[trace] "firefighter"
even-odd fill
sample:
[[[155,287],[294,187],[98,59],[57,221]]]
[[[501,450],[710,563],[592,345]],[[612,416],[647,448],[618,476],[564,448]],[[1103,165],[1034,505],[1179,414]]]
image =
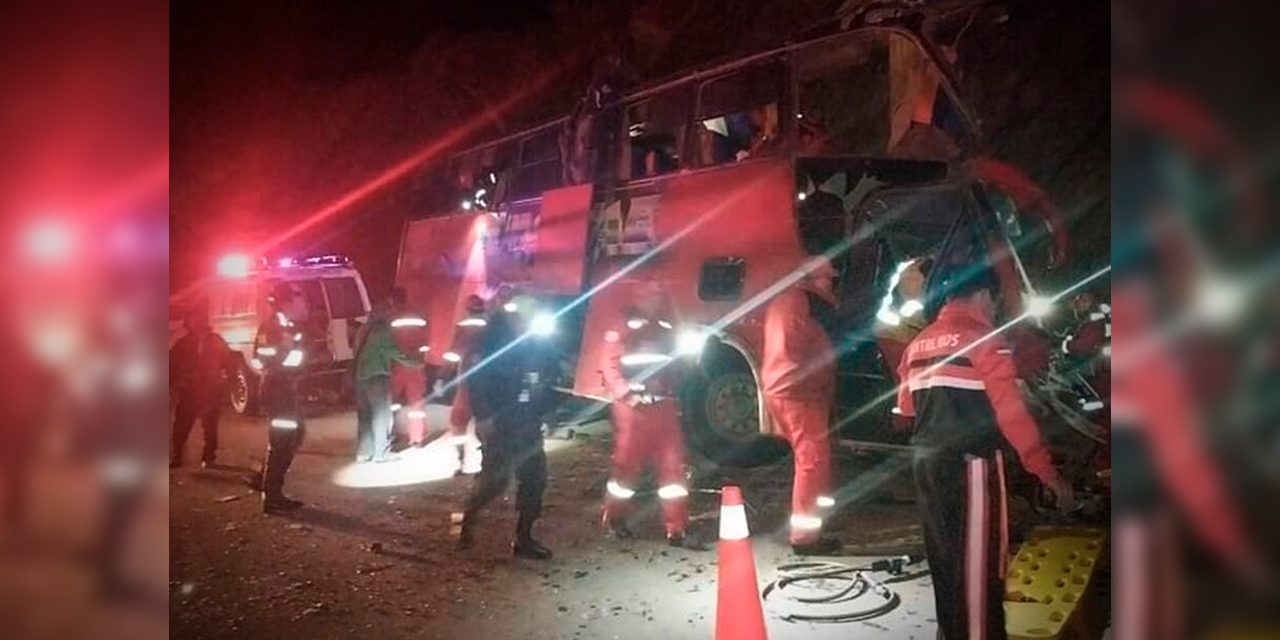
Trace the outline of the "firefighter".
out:
[[[1098,302],[1091,292],[1083,292],[1073,297],[1070,304],[1074,320],[1072,328],[1060,344],[1063,353],[1076,359],[1091,360],[1103,355],[1108,356],[1111,339],[1111,308],[1109,304]]]
[[[286,497],[283,492],[284,480],[295,453],[304,436],[304,398],[301,386],[304,375],[307,311],[304,292],[294,285],[284,284],[276,288],[269,300],[273,313],[260,325],[255,341],[255,358],[263,374],[262,396],[268,419],[268,446],[262,481],[262,509],[268,514],[291,510],[302,506],[302,502]]]
[[[401,353],[414,360],[413,364],[406,364],[400,361],[393,362],[390,369],[391,397],[403,402],[410,446],[416,448],[425,447],[427,436],[425,404],[428,384],[423,365],[423,359],[428,349],[429,338],[426,319],[422,314],[409,307],[405,290],[398,287],[393,290],[390,298],[392,309],[389,324],[394,342]]]
[[[218,424],[227,381],[235,377],[237,364],[236,357],[222,337],[212,331],[205,309],[193,309],[185,319],[186,333],[170,350],[169,372],[172,390],[177,399],[171,440],[170,469],[182,466],[185,445],[195,421],[200,418],[203,433],[202,466],[208,468],[216,463],[218,440]]]
[[[458,371],[453,400],[449,413],[450,434],[458,449],[461,473],[474,474],[479,472],[482,462],[479,442],[474,432],[466,374],[462,363],[471,363],[471,355],[480,332],[488,325],[484,300],[477,295],[470,295],[466,300],[466,315],[456,324],[453,347],[444,356],[445,360],[457,365]]]
[[[513,301],[518,311],[494,310],[478,339],[474,356],[476,367],[466,383],[471,386],[470,402],[485,460],[461,519],[459,547],[466,549],[474,545],[478,513],[484,506],[504,492],[513,474],[517,482],[516,508],[518,515],[516,534],[512,547],[515,557],[544,560],[551,557],[551,551],[532,537],[532,528],[541,511],[547,472],[541,422],[555,407],[554,383],[559,369],[558,357],[546,333],[547,323],[555,321],[550,314],[538,312],[532,300],[526,298]]]
[[[800,555],[829,554],[841,547],[839,540],[822,534],[823,514],[835,504],[829,493],[831,456],[828,424],[835,383],[833,346],[826,329],[834,312],[834,268],[825,258],[816,258],[812,268],[796,285],[785,290],[770,302],[765,312],[762,388],[768,410],[793,448],[795,464],[789,539],[793,550]]]
[[[602,523],[612,534],[621,538],[634,537],[626,521],[641,473],[647,464],[655,467],[667,541],[673,546],[692,544],[686,537],[688,489],[685,485],[684,446],[675,396],[676,372],[670,365],[675,349],[675,337],[666,294],[658,283],[648,282],[642,285],[634,306],[623,310],[612,329],[606,332],[602,367],[607,387],[613,399],[611,409],[614,432],[613,469],[607,484]]]
[[[890,290],[882,300],[876,316],[875,335],[887,368],[895,371],[908,344],[928,324],[924,311],[925,285],[932,262],[931,258],[925,257],[902,261],[897,267],[890,281]]]
[[[917,500],[924,525],[927,555],[933,576],[939,635],[950,640],[1005,637],[1003,600],[1008,521],[1002,446],[1006,441],[1017,453],[1024,467],[1037,477],[1058,500],[1060,508],[1069,509],[1074,498],[1070,485],[1060,478],[1020,393],[1013,353],[994,332],[998,286],[989,269],[942,285],[948,296],[936,320],[910,343],[899,368],[898,412],[913,420],[914,468]]]

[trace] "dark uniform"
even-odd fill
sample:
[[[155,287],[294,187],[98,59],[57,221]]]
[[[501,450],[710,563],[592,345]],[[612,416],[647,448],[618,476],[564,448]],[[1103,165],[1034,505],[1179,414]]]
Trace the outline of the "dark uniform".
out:
[[[286,498],[283,493],[284,480],[296,451],[304,436],[303,395],[300,387],[304,376],[305,340],[304,329],[287,318],[283,313],[278,312],[260,326],[255,343],[255,356],[262,364],[263,378],[262,397],[268,420],[268,447],[263,475],[263,509],[266,513],[299,507],[302,503]]]
[[[558,374],[558,359],[552,345],[542,337],[522,336],[520,315],[497,310],[489,318],[488,325],[479,336],[473,356],[475,368],[469,379],[471,408],[476,421],[484,462],[463,515],[460,544],[465,548],[473,542],[479,510],[503,493],[514,475],[517,481],[516,507],[519,517],[513,551],[518,556],[539,559],[550,558],[551,552],[531,537],[532,526],[541,513],[547,471],[541,427],[543,419],[555,406],[554,381]]]
[[[992,321],[969,299],[953,299],[942,309],[936,321],[919,334],[908,347],[899,369],[898,409],[904,416],[914,416],[915,473],[918,507],[924,523],[926,549],[933,578],[937,618],[941,636],[949,640],[1006,638],[1003,597],[1007,552],[1008,517],[1001,441],[1008,441],[1017,452],[1025,468],[1049,486],[1058,487],[1057,476],[1034,421],[1024,405],[1016,380],[1017,374],[1011,350],[994,333]]]
[[[202,464],[207,466],[215,463],[218,444],[218,425],[225,394],[226,381],[235,375],[237,366],[236,357],[222,338],[209,330],[207,321],[197,319],[196,324],[188,323],[188,332],[174,344],[170,351],[169,371],[173,390],[177,398],[171,443],[170,468],[181,466],[185,445],[197,418],[201,420],[203,435]]]

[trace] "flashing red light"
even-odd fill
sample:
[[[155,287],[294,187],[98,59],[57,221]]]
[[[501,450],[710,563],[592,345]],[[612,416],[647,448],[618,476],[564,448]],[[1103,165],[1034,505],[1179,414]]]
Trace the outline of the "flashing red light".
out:
[[[252,262],[249,256],[234,254],[222,257],[217,264],[217,274],[223,277],[236,278],[242,278],[246,277],[250,274],[252,267]]]
[[[28,229],[25,239],[25,250],[29,256],[43,262],[62,262],[69,258],[72,251],[74,241],[71,228],[64,222],[57,220],[45,220],[36,223]]]

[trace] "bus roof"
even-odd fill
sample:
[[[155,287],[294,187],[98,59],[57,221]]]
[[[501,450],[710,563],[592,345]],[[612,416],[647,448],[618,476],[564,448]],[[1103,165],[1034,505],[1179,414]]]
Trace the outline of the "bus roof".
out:
[[[611,104],[622,104],[639,100],[662,91],[687,83],[691,84],[723,74],[785,52],[820,41],[860,31],[892,31],[913,37],[923,45],[945,77],[944,84],[955,94],[958,86],[953,72],[927,39],[912,26],[915,22],[911,18],[952,14],[964,7],[977,8],[990,4],[990,0],[950,0],[945,7],[931,11],[925,6],[888,0],[884,1],[870,0],[851,9],[852,1],[847,2],[835,16],[804,31],[797,40],[751,54],[723,56],[672,74],[641,83]],[[570,116],[560,116],[515,132],[471,146],[449,156],[450,164],[464,156],[527,137],[535,133],[564,124]],[[977,129],[975,119],[965,112],[966,119]],[[892,13],[877,13],[873,9],[881,9]]]

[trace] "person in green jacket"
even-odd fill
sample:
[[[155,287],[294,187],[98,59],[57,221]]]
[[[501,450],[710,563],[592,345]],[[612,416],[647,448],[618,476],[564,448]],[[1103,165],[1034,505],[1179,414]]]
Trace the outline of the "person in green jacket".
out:
[[[384,302],[371,315],[369,321],[356,335],[355,391],[357,418],[357,462],[384,462],[391,459],[390,445],[393,420],[391,405],[391,363],[399,363],[406,366],[421,366],[421,361],[401,352],[392,335],[389,319],[389,307]]]

